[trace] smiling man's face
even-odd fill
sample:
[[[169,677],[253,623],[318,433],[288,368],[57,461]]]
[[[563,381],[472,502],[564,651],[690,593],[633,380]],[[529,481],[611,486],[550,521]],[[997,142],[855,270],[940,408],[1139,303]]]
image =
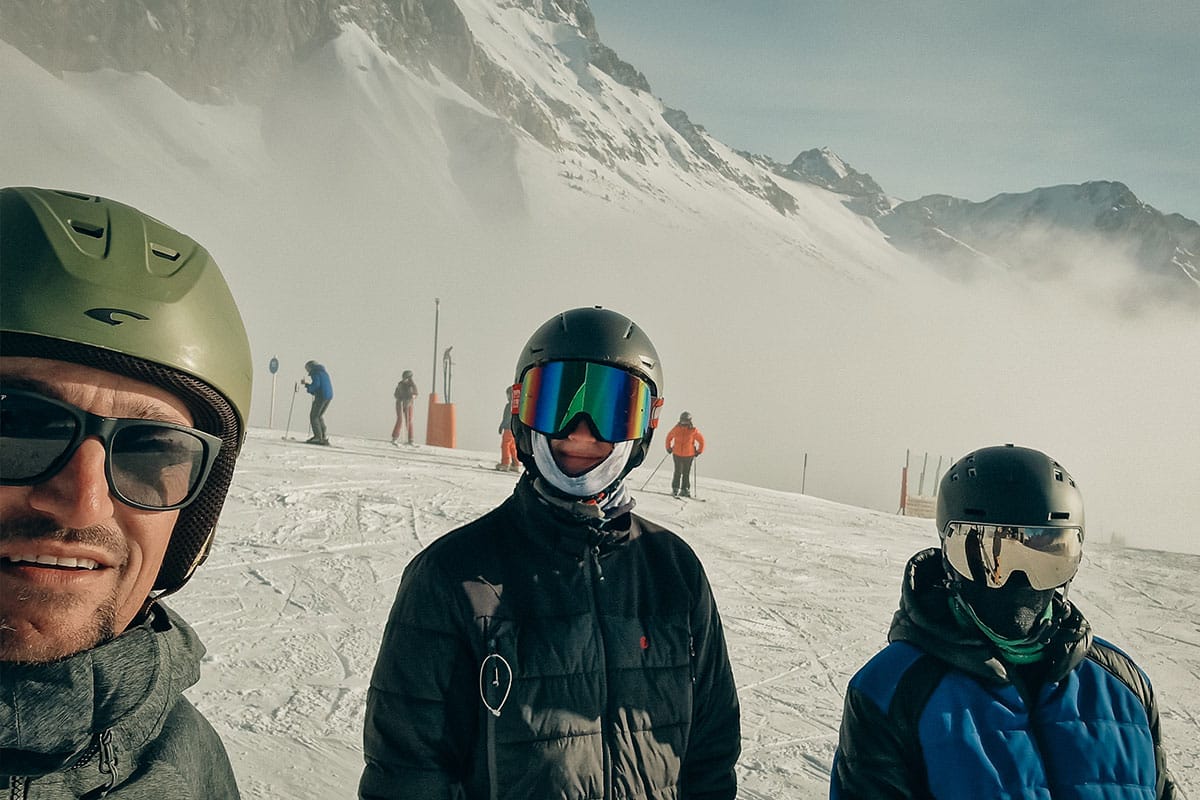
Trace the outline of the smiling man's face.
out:
[[[0,486],[0,661],[45,662],[60,659],[93,647],[124,631],[140,610],[153,587],[179,511],[144,511],[127,505],[111,494],[105,472],[105,451],[99,439],[89,437],[56,475],[32,486]],[[89,367],[41,358],[0,357],[0,384],[39,392],[101,416],[157,419],[191,426],[193,420],[185,405],[171,393],[147,383]]]

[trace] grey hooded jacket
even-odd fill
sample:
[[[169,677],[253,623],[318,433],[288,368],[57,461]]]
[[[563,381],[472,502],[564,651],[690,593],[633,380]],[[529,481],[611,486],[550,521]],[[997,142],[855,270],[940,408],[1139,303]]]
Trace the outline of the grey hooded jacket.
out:
[[[181,693],[199,679],[199,663],[205,651],[195,632],[161,603],[152,608],[145,621],[101,646],[51,664],[0,664],[0,798],[30,800],[109,797],[118,800],[191,800],[226,800],[240,797],[225,749],[212,727]]]

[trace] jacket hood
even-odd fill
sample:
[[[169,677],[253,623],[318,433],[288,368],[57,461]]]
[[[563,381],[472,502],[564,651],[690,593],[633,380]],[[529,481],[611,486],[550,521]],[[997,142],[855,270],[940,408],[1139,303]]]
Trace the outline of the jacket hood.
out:
[[[160,733],[170,705],[183,690],[198,682],[204,647],[189,626],[161,604],[154,605],[143,623],[100,646],[50,664],[22,664],[0,663],[0,774],[36,778],[64,769],[94,750],[100,734],[110,730],[122,776],[134,771],[135,754]]]
[[[1011,683],[1010,668],[993,645],[977,628],[960,626],[950,608],[951,592],[946,584],[940,548],[929,548],[914,555],[906,566],[899,608],[894,615],[888,637],[890,642],[905,641],[959,669],[988,683]],[[1052,616],[1054,623],[1047,631],[1048,638],[1043,657],[1047,667],[1046,677],[1052,681],[1058,681],[1083,660],[1092,641],[1091,628],[1080,612],[1060,595],[1054,595]]]

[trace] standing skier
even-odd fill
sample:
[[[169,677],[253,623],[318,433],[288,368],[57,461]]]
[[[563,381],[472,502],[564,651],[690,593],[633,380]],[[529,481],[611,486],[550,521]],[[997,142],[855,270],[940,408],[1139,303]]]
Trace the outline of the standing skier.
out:
[[[740,751],[739,706],[720,619],[703,567],[690,547],[675,534],[635,515],[624,477],[645,458],[661,404],[662,372],[654,347],[641,329],[622,315],[600,308],[579,308],[557,315],[538,329],[521,352],[516,371],[517,405],[510,422],[525,471],[509,499],[485,516],[438,539],[415,558],[406,569],[385,631],[367,699],[360,797],[525,800],[637,798],[732,800],[736,793],[735,762]]]
[[[413,420],[413,402],[418,392],[411,370],[404,370],[401,378],[394,391],[394,396],[396,407],[396,421],[391,434],[391,442],[393,446],[398,446],[402,430],[407,429],[407,444],[414,445]]]
[[[317,362],[310,360],[305,363],[306,377],[301,381],[306,387],[306,391],[313,396],[310,412],[310,423],[312,434],[307,443],[330,445],[327,435],[327,429],[323,417],[333,398],[333,389],[331,380],[325,367]]]
[[[936,516],[942,547],[921,551],[909,562],[887,646],[850,680],[831,781],[831,800],[891,798],[1054,798],[1058,800],[1105,798],[1182,799],[1167,769],[1160,741],[1158,709],[1149,679],[1127,655],[1094,635],[1080,611],[1066,599],[1066,589],[1081,563],[1084,537],[1083,501],[1075,482],[1063,467],[1039,451],[1007,445],[976,450],[951,466],[939,485]]]
[[[505,388],[506,402],[499,425],[499,432],[501,436],[501,458],[495,469],[516,472],[520,469],[515,440],[511,428],[513,387],[509,386]]]
[[[685,410],[680,416],[678,422],[667,435],[665,444],[667,452],[672,454],[674,466],[672,481],[672,496],[691,497],[690,480],[694,459],[703,453],[705,445],[704,437],[694,425],[692,415]]]
[[[204,649],[195,632],[160,600],[181,588],[208,554],[244,434],[251,393],[252,364],[245,328],[226,283],[208,252],[195,241],[131,207],[98,197],[29,188],[0,188],[0,490],[0,793],[11,798],[238,798],[238,791],[226,751],[212,727],[182,693],[198,681]]]

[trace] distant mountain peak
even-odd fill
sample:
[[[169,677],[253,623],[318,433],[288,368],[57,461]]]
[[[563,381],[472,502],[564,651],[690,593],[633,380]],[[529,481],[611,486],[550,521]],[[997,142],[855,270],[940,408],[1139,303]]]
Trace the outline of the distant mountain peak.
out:
[[[892,211],[876,219],[878,225],[898,247],[948,269],[952,274],[964,278],[1001,267],[1043,279],[1061,278],[1075,268],[1087,271],[1107,268],[1109,263],[1131,265],[1141,291],[1149,297],[1200,304],[1200,276],[1200,225],[1177,214],[1165,215],[1139,199],[1126,185],[1118,181],[1096,180],[1082,183],[1041,187],[1022,193],[1004,193],[978,203],[939,193],[896,205]],[[1180,293],[1180,279],[1189,282]]]

